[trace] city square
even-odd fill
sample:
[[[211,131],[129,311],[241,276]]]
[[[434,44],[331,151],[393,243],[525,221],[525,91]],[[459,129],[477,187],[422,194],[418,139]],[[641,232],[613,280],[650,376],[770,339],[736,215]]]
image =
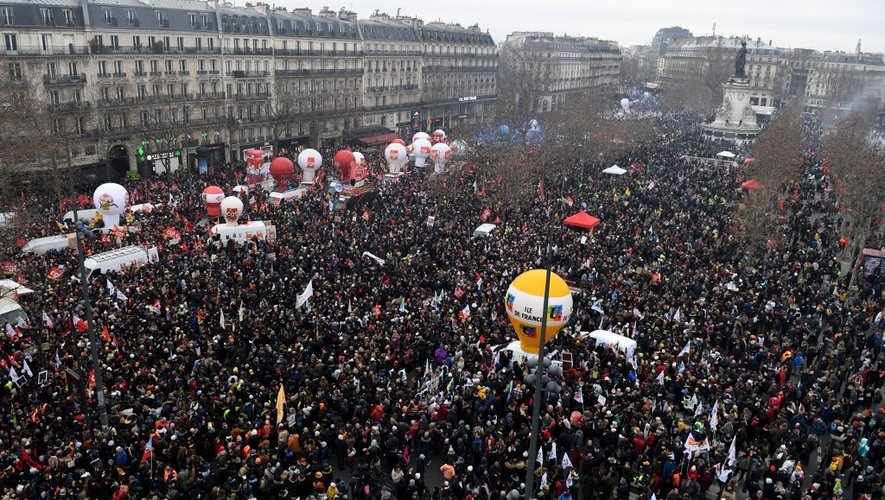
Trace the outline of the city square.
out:
[[[685,26],[606,26],[604,5],[587,5],[537,19],[490,16],[483,4],[442,19],[385,4],[358,9],[185,0],[0,0],[0,329],[0,497],[9,499],[130,498],[781,500],[880,499],[885,477],[885,410],[882,406],[885,315],[885,42],[849,12],[831,38],[773,32],[726,8],[702,34],[687,0],[674,14],[686,16]],[[582,34],[560,34],[558,20],[588,16]],[[848,30],[851,46],[829,47],[828,42]],[[871,4],[861,19],[885,11]]]

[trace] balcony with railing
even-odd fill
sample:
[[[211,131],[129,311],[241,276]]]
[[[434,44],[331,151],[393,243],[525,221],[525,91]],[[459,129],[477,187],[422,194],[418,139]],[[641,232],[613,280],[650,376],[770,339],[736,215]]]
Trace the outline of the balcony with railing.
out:
[[[228,54],[235,55],[273,55],[273,48],[252,48],[236,47],[225,52]]]
[[[73,55],[84,56],[89,55],[89,46],[77,46],[70,43],[67,47],[61,46],[50,47],[45,49],[39,46],[20,46],[15,50],[0,50],[0,55],[8,57],[29,57]]]
[[[69,102],[49,103],[49,109],[54,112],[59,113],[69,113],[88,110],[91,106],[91,103],[86,101],[71,101]]]
[[[373,49],[369,50],[363,50],[364,55],[369,56],[419,56],[424,53],[420,50],[380,50]]]
[[[44,75],[43,80],[46,85],[84,85],[87,80],[85,72],[80,74],[68,75]]]
[[[362,75],[364,69],[360,68],[350,69],[308,69],[286,70],[276,70],[276,76],[288,77],[303,76],[313,76],[328,75],[343,76]]]
[[[220,55],[221,51],[219,48],[197,47],[166,47],[161,43],[157,43],[153,46],[106,46],[93,44],[91,48],[91,53],[98,55],[135,55],[139,54],[150,55],[166,54],[183,55]]]
[[[264,71],[248,71],[236,70],[231,72],[231,76],[235,78],[257,78],[270,76],[270,72]]]

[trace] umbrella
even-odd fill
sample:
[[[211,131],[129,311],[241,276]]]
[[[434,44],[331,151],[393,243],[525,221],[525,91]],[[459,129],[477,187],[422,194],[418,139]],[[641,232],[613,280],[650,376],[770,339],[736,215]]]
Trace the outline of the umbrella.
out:
[[[745,181],[741,184],[741,188],[749,190],[756,190],[761,188],[761,184],[756,180],[755,179],[752,179]]]

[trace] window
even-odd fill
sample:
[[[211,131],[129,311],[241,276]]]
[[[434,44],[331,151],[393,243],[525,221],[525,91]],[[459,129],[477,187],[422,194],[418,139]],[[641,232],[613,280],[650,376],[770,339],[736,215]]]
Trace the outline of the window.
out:
[[[152,88],[152,94],[155,96],[160,96],[161,94],[161,86],[158,84],[154,84]]]
[[[155,11],[155,14],[158,26],[162,26],[163,22],[163,16],[161,11]]]
[[[14,24],[14,17],[12,7],[0,7],[0,24],[5,25],[10,25]]]
[[[127,10],[127,20],[129,25],[137,25],[138,21],[134,11],[132,10]]]
[[[64,9],[63,12],[65,19],[65,24],[68,25],[73,25],[74,23],[74,18],[73,13],[71,9]]]
[[[111,24],[113,21],[113,17],[110,10],[108,9],[104,9],[103,12],[104,18],[106,23]]]
[[[4,34],[5,47],[7,51],[17,51],[17,39],[15,34]]]
[[[166,36],[163,39],[165,49],[168,50],[171,48],[170,41],[170,37]]]
[[[166,91],[167,89],[167,95],[170,96],[174,96],[175,94],[174,89],[174,85],[172,84],[167,84]]]
[[[190,13],[188,16],[190,23],[191,27],[197,27],[198,25],[197,20],[197,16],[196,14]]]
[[[214,39],[212,38],[208,38],[207,41],[207,46],[211,51],[214,47]]]
[[[202,39],[199,37],[195,37],[194,42],[195,42],[195,46],[197,49],[201,49],[202,47]]]
[[[83,134],[85,129],[84,128],[83,117],[76,117],[75,120],[75,130],[77,134]],[[78,104],[81,101],[77,100]]]
[[[149,115],[148,111],[141,111],[140,116],[141,123],[144,127],[145,126],[149,123],[150,119],[150,115]]]
[[[21,67],[21,63],[9,63],[8,68],[8,74],[10,80],[21,80],[22,76]]]
[[[77,62],[75,61],[70,61],[68,64],[68,74],[71,76],[75,76],[79,74],[78,71]]]
[[[105,61],[99,61],[98,68],[99,66],[99,68],[98,72],[99,76],[104,76],[108,74],[107,66],[107,62]]]
[[[53,24],[52,10],[49,8],[41,8],[40,11],[41,17],[43,24],[48,26],[52,26]]]
[[[52,48],[52,34],[41,34],[41,47],[43,51],[50,51]]]
[[[103,87],[100,89],[101,99],[104,101],[108,101],[110,100],[109,87]]]
[[[115,49],[119,49],[120,45],[119,44],[119,36],[117,35],[111,35],[110,38],[111,47]]]
[[[141,43],[140,36],[136,35],[132,37],[132,43],[133,47],[138,48],[142,47],[141,46]]]
[[[61,132],[63,128],[63,123],[62,119],[58,118],[53,120],[53,132],[57,134],[61,133]]]
[[[172,61],[170,60],[166,60],[165,63],[165,70],[167,73],[171,73],[173,72],[173,68]]]
[[[180,86],[180,94],[184,96],[187,96],[188,94],[188,84],[186,83],[182,83]]]
[[[201,96],[205,96],[206,92],[206,84],[205,82],[201,82],[199,87],[200,91],[199,91]]]
[[[204,14],[202,14],[201,17],[201,24],[202,28],[206,29],[208,28],[208,24],[209,18],[208,20],[208,15]]]
[[[181,50],[182,49],[184,48],[184,38],[182,37],[177,37],[177,48]]]
[[[187,71],[187,65],[186,60],[183,59],[179,61],[179,70],[183,72],[186,71]]]
[[[147,90],[145,85],[139,85],[137,89],[137,93],[138,97],[142,99],[146,97],[147,95]]]
[[[112,116],[110,115],[105,115],[104,117],[103,115],[103,120],[104,128],[107,130],[111,130],[113,127],[112,120]]]
[[[80,103],[82,102],[82,96],[80,91],[79,90],[75,90],[73,94],[73,102]]]
[[[213,59],[211,60],[210,61],[210,66],[212,71],[217,71],[217,60]]]
[[[117,75],[121,75],[123,74],[123,70],[122,61],[114,61],[114,74]]]
[[[153,36],[148,36],[148,47],[150,48],[154,48],[156,44],[156,38]]]
[[[199,71],[205,71],[205,60],[201,59],[200,59],[198,63]]]
[[[117,99],[122,101],[125,97],[125,91],[124,87],[116,87],[115,91]]]
[[[151,73],[155,74],[159,73],[158,66],[158,61],[156,60],[151,60],[150,63]]]

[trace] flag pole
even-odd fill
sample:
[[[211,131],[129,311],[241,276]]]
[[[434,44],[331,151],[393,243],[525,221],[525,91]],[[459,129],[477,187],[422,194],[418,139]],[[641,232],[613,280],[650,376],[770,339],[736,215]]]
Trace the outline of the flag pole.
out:
[[[545,247],[546,264],[544,297],[541,315],[541,329],[539,343],[538,358],[532,416],[532,429],[528,459],[531,464],[527,466],[526,475],[526,499],[531,500],[535,499],[534,493],[535,489],[534,480],[535,462],[538,450],[542,386],[545,367],[543,362],[545,349],[547,319],[548,313],[551,276],[549,253],[549,247]]]

